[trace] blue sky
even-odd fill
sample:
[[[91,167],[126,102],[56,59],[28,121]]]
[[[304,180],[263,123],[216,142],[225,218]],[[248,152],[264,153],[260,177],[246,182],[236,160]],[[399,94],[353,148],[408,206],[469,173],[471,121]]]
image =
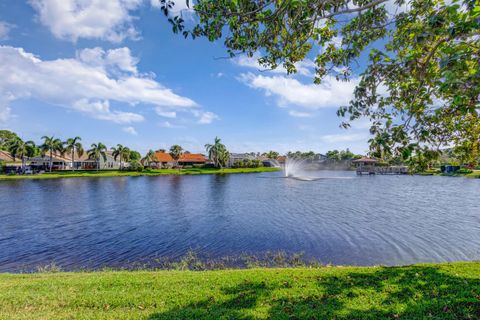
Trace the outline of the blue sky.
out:
[[[368,131],[366,122],[359,122],[348,130],[338,128],[341,121],[336,115],[337,107],[350,99],[356,81],[340,83],[328,78],[321,86],[313,86],[311,73],[313,69],[309,60],[299,66],[299,75],[287,76],[281,69],[269,72],[260,70],[253,59],[242,57],[225,60],[226,52],[221,42],[211,43],[203,39],[189,40],[174,34],[153,0],[33,0],[29,1],[1,0],[0,6],[0,128],[13,130],[25,138],[38,142],[42,135],[54,135],[62,139],[80,135],[86,147],[95,142],[102,142],[110,146],[120,143],[142,152],[151,149],[165,148],[178,143],[191,152],[203,152],[203,145],[218,135],[232,152],[247,152],[311,150],[324,153],[328,150],[349,148],[356,153],[367,152]]]

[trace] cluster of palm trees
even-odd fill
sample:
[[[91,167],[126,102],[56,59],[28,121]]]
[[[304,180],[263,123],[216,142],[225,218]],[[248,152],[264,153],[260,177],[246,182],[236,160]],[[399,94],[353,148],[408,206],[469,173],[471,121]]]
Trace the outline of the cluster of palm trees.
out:
[[[213,144],[205,144],[206,151],[209,157],[213,162],[214,166],[218,168],[222,168],[227,166],[230,156],[229,152],[224,144],[222,144],[220,138],[216,137]],[[168,152],[175,162],[175,166],[178,166],[178,162],[182,155],[190,152],[184,150],[180,145],[176,145],[171,146]],[[142,159],[143,164],[148,166],[150,163],[155,161],[155,151],[149,150],[146,155]],[[160,149],[156,151],[164,153],[167,151],[164,149]]]
[[[189,153],[189,151],[185,151],[180,145],[176,145],[171,146],[168,152],[175,162],[175,166],[178,166],[178,162],[182,155],[185,154]],[[148,166],[150,163],[155,161],[155,151],[151,150],[149,150],[145,156],[141,159],[144,164]],[[156,151],[159,152],[164,153],[167,151],[164,149],[160,149]]]
[[[25,168],[27,159],[38,155],[49,157],[49,171],[51,172],[53,168],[53,162],[54,156],[58,155],[65,156],[65,154],[71,155],[72,165],[72,170],[75,170],[75,163],[76,157],[82,157],[86,151],[89,159],[96,161],[97,171],[100,167],[100,160],[103,159],[106,163],[108,149],[105,144],[100,142],[91,144],[90,149],[85,151],[81,142],[81,138],[77,136],[63,141],[53,136],[42,136],[43,143],[38,146],[32,141],[24,141],[16,135],[15,136],[3,144],[13,157],[18,158],[22,160],[22,172]],[[230,155],[225,145],[221,143],[221,139],[216,137],[213,144],[205,144],[207,154],[216,168],[222,168],[227,167]],[[124,169],[124,164],[132,160],[132,154],[135,152],[139,158],[138,153],[118,143],[116,147],[111,148],[112,154],[115,160],[119,159],[120,163],[120,169]],[[182,155],[190,152],[184,150],[179,144],[172,145],[168,151],[178,167],[178,162]],[[149,150],[145,156],[141,159],[144,164],[148,166],[151,162],[155,161],[155,151]],[[167,150],[160,149],[161,153]]]
[[[207,144],[205,145],[206,151],[209,157],[213,162],[215,166],[216,167],[222,169],[222,168],[227,166],[230,156],[230,155],[224,144],[221,143],[221,139],[217,137],[216,136],[213,144]]]
[[[32,157],[38,154],[49,157],[49,170],[51,173],[53,166],[53,157],[58,154],[63,156],[67,154],[71,155],[73,165],[71,169],[75,170],[75,156],[82,157],[85,152],[80,137],[69,138],[65,142],[53,136],[42,136],[43,143],[37,147],[33,141],[24,141],[16,135],[15,137],[5,142],[6,149],[10,152],[13,157],[18,158],[22,160],[22,170],[24,170],[26,165],[26,161],[28,157]],[[96,160],[97,170],[100,168],[100,161],[102,158],[106,162],[108,149],[102,142],[91,144],[91,148],[86,151],[90,160]],[[124,169],[124,162],[129,162],[132,152],[128,147],[119,144],[115,147],[111,148],[115,161],[120,160],[120,169]]]

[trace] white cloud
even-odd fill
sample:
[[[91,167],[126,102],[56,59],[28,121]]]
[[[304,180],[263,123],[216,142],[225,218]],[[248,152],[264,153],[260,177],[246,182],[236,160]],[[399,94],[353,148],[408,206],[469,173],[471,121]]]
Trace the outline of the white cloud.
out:
[[[289,113],[290,116],[302,118],[311,117],[312,115],[311,113],[295,111],[296,110],[290,110]]]
[[[159,124],[160,127],[172,129],[177,128],[185,128],[185,127],[181,125],[173,124],[172,123],[168,121],[165,121]]]
[[[6,22],[2,21],[0,21],[0,40],[4,40],[8,39],[8,36],[11,29],[13,25],[10,24]]]
[[[105,52],[102,48],[98,47],[93,48],[89,48],[81,50],[77,54],[78,59],[87,64],[96,67],[101,67],[105,69],[109,69],[109,71],[113,71],[117,69],[120,71],[129,72],[135,74],[138,72],[136,66],[139,60],[131,55],[130,49],[127,47],[112,49]]]
[[[55,37],[75,41],[81,38],[105,40],[118,43],[126,38],[138,39],[138,33],[133,24],[134,17],[131,16],[131,11],[137,9],[142,4],[144,0],[29,0],[30,3],[37,12],[39,21],[44,25],[48,27]]]
[[[239,66],[251,68],[261,71],[266,71],[279,74],[287,74],[287,70],[283,66],[279,66],[275,69],[267,69],[258,63],[258,59],[261,57],[259,53],[255,53],[251,58],[245,55],[242,55],[232,61]],[[298,74],[306,76],[312,76],[315,68],[315,64],[312,60],[306,59],[305,60],[298,62],[295,64]]]
[[[177,117],[177,113],[173,111],[167,111],[160,107],[155,108],[155,110],[158,115],[162,117],[169,118],[175,118]]]
[[[192,8],[193,0],[190,0],[190,9],[187,5],[187,0],[173,0],[175,1],[171,1],[173,5],[173,6],[171,10],[175,13],[175,12],[179,12],[185,10],[192,10]],[[150,3],[152,7],[157,8],[161,8],[161,1],[159,0],[150,0]]]
[[[364,132],[359,132],[355,133],[335,134],[321,136],[320,139],[322,142],[329,143],[352,142],[363,141],[367,141],[368,139],[368,134]]]
[[[178,95],[154,80],[151,76],[138,75],[136,69],[136,59],[130,56],[128,48],[109,50],[105,52],[98,48],[82,50],[77,54],[77,58],[50,60],[42,60],[21,48],[16,48],[8,46],[0,46],[0,75],[0,113],[4,119],[9,112],[9,102],[19,99],[28,98],[36,99],[49,104],[66,107],[86,114],[94,118],[121,123],[139,122],[144,119],[142,115],[135,113],[111,109],[112,102],[116,102],[134,106],[138,104],[144,104],[159,108],[167,108],[175,112],[191,110],[197,104],[190,99]]]
[[[348,103],[353,96],[353,92],[358,80],[354,79],[349,82],[338,81],[332,77],[325,77],[320,85],[310,84],[304,84],[294,78],[283,76],[271,76],[256,75],[252,73],[240,74],[239,80],[252,88],[264,91],[266,96],[272,96],[277,98],[277,104],[281,107],[292,105],[312,110],[330,107],[338,107]]]
[[[140,122],[144,120],[143,116],[138,114],[129,112],[113,111],[110,110],[110,104],[108,100],[100,101],[90,101],[86,99],[82,99],[73,103],[72,107],[76,110],[89,115],[93,118],[101,120],[111,121],[117,123],[122,124],[136,122]]]
[[[219,116],[212,112],[207,112],[195,110],[192,111],[192,112],[198,119],[197,123],[202,124],[209,124],[213,122],[214,120],[218,120],[220,119]]]
[[[11,109],[8,104],[8,101],[0,96],[0,124],[5,124],[11,116]]]
[[[135,129],[134,127],[130,126],[122,128],[123,131],[129,134],[136,136],[138,135],[138,133]]]

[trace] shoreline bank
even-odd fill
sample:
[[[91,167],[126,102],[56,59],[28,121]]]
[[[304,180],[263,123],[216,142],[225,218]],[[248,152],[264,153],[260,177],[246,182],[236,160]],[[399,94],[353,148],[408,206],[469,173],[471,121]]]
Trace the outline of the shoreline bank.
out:
[[[61,171],[32,175],[0,175],[0,180],[13,180],[46,179],[71,178],[79,178],[94,177],[98,178],[103,177],[127,177],[150,176],[179,175],[195,175],[218,174],[234,174],[255,173],[279,171],[279,168],[270,168],[263,167],[259,168],[237,168],[215,169],[194,168],[184,169],[169,169],[145,170],[140,172],[134,171],[101,170],[99,171]]]
[[[222,318],[275,319],[293,318],[298,319],[388,319],[421,319],[427,317],[447,319],[476,319],[480,313],[480,262],[456,262],[458,263],[426,264],[399,267],[338,267],[228,270],[214,271],[160,271],[49,273],[21,274],[0,274],[0,318],[13,319],[57,319],[74,318],[107,319],[214,319]]]

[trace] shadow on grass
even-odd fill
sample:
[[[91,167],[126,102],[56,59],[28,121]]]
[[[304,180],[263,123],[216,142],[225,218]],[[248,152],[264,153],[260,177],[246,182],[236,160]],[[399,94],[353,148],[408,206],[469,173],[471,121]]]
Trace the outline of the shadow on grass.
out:
[[[259,318],[274,319],[480,319],[480,281],[478,277],[472,279],[447,274],[434,267],[413,266],[400,268],[382,268],[372,272],[360,273],[346,272],[335,275],[326,275],[320,272],[312,277],[310,282],[286,282],[282,284],[267,278],[260,282],[246,281],[235,286],[222,288],[220,297],[211,297],[162,313],[154,313],[147,319],[255,319]],[[313,290],[304,290],[301,288],[313,286]]]

